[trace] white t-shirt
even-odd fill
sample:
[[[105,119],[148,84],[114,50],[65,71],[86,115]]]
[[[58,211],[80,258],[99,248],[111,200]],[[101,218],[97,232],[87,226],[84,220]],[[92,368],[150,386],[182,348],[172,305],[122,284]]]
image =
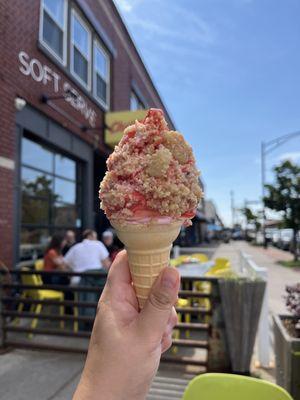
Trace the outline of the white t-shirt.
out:
[[[94,240],[84,239],[83,241],[73,246],[66,254],[64,258],[67,263],[74,272],[82,272],[93,269],[99,269],[103,268],[102,261],[110,256],[104,244],[99,241]]]

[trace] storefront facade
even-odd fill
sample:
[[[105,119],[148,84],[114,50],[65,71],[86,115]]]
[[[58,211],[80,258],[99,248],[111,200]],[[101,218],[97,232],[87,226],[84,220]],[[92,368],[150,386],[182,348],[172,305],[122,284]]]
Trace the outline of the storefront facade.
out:
[[[11,268],[21,260],[26,260],[42,255],[46,243],[54,232],[72,229],[79,233],[87,227],[94,227],[100,232],[107,227],[107,221],[99,209],[98,188],[105,171],[105,161],[111,150],[104,140],[104,117],[110,112],[153,107],[165,108],[112,1],[108,0],[35,0],[34,1],[7,2],[0,11],[1,40],[0,47],[1,54],[0,69],[1,90],[0,95],[0,231],[1,235],[0,260]]]

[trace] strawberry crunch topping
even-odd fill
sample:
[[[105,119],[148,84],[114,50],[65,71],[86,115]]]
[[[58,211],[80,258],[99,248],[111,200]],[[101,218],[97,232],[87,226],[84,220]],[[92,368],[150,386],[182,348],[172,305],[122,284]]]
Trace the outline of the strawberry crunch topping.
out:
[[[146,217],[161,217],[184,218],[188,219],[193,218],[197,206],[202,195],[198,180],[199,172],[196,168],[192,149],[186,142],[179,132],[169,130],[162,111],[158,109],[150,109],[143,123],[136,120],[135,124],[126,128],[122,139],[107,161],[108,170],[100,186],[101,207],[110,219],[128,220]]]

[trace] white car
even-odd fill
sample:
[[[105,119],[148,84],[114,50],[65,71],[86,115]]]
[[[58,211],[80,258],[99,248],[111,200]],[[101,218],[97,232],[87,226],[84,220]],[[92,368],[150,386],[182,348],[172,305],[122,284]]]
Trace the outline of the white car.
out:
[[[293,239],[293,229],[281,229],[280,231],[279,248],[283,249],[284,250],[289,250]]]
[[[280,234],[280,230],[274,230],[272,234],[271,241],[272,239],[272,244],[277,247],[279,246]]]

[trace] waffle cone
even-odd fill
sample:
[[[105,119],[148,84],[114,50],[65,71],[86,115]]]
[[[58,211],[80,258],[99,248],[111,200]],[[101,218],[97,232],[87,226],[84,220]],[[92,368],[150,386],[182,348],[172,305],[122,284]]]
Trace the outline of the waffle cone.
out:
[[[111,221],[112,226],[114,227],[119,238],[124,244],[127,251],[130,270],[134,287],[140,308],[142,309],[148,297],[152,285],[163,268],[169,265],[170,257],[170,253],[173,241],[177,238],[182,224],[182,220],[177,220],[167,224],[152,223],[146,224],[131,224],[121,223],[117,221]]]

